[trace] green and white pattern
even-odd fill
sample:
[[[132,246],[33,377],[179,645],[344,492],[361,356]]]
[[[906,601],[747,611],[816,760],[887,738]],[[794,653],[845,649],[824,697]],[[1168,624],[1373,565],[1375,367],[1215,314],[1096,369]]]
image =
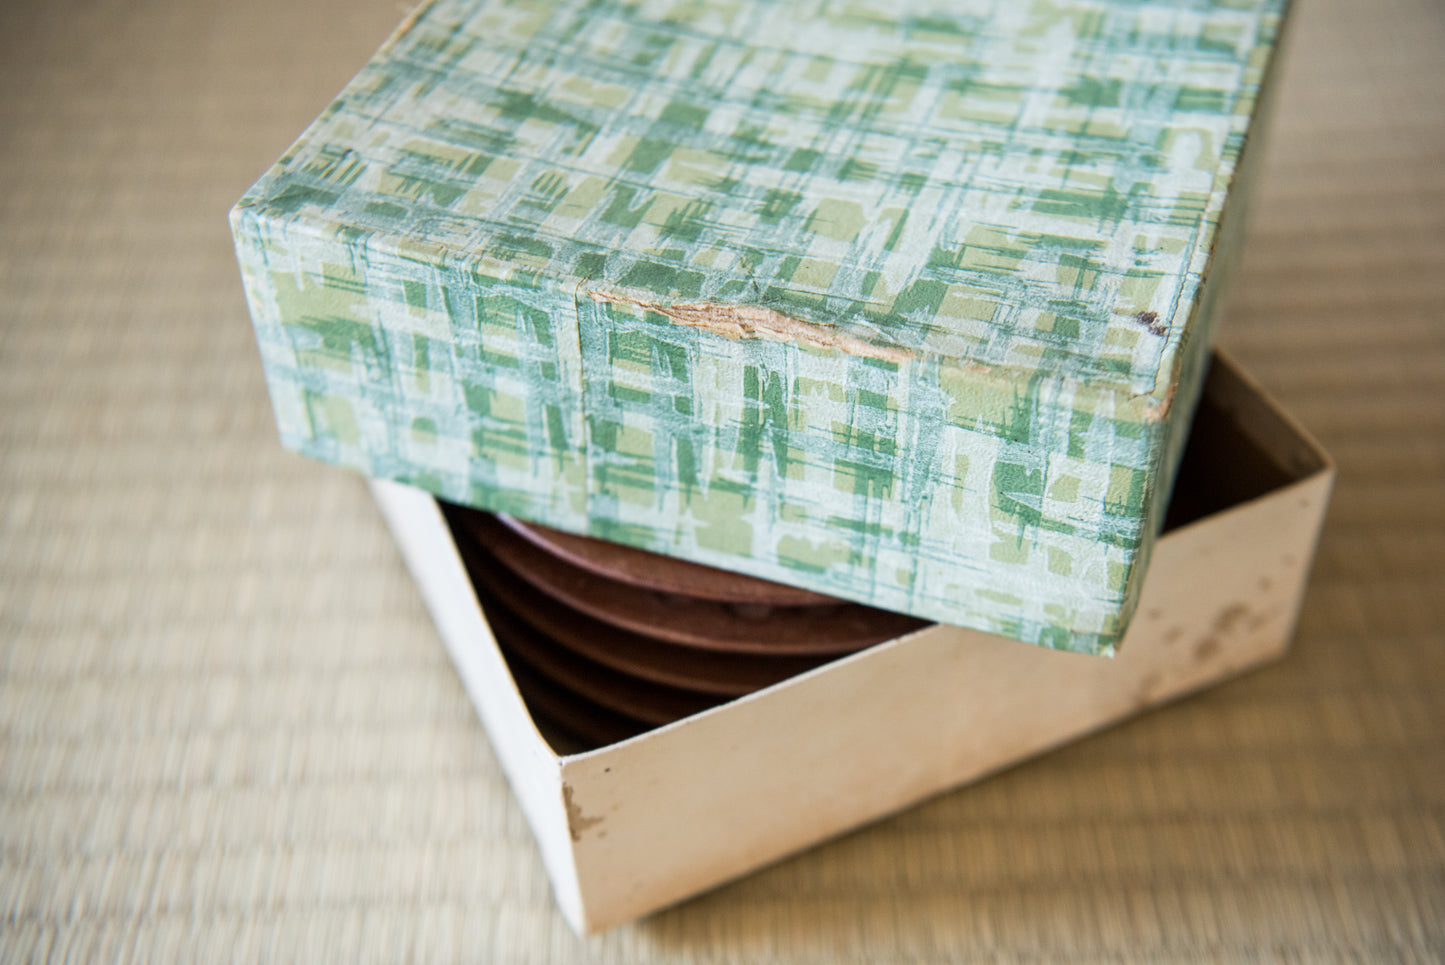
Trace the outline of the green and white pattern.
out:
[[[1067,649],[1109,653],[1131,614],[1196,395],[1216,302],[1220,221],[1282,14],[1283,0],[977,0],[808,2],[647,0],[439,0],[413,16],[231,213],[238,254],[283,442],[311,456],[424,487],[445,498],[910,613]]]

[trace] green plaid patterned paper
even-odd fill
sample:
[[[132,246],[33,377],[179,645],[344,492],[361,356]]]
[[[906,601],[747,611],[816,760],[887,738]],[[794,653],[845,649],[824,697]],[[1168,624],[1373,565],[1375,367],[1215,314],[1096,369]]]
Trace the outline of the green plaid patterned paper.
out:
[[[1224,208],[1283,11],[1283,0],[809,0],[438,0],[416,13],[231,212],[237,250],[283,442],[303,454],[423,487],[452,500],[897,610],[1060,648],[1109,654],[1131,615],[1198,388],[1217,300]]]

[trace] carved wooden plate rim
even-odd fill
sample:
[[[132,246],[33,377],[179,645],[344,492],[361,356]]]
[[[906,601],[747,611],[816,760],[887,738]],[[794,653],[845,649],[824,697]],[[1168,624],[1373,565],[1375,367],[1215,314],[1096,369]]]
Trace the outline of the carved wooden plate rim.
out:
[[[646,589],[719,602],[779,606],[827,606],[843,602],[836,598],[804,589],[666,556],[590,537],[568,533],[498,513],[495,517],[510,529],[544,550],[576,566],[605,577]]]
[[[469,514],[472,532],[494,558],[539,590],[598,620],[654,638],[685,646],[731,653],[811,655],[841,655],[883,642],[924,627],[926,621],[845,602],[829,607],[773,607],[731,604],[671,596],[614,581],[573,565],[537,547],[489,514]]]

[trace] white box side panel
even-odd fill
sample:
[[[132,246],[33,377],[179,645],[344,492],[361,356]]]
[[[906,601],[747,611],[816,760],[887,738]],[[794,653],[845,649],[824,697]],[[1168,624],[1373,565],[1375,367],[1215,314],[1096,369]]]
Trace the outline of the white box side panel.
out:
[[[937,626],[851,657],[726,706],[619,745],[564,760],[562,776],[577,814],[585,818],[575,846],[587,930],[606,928],[685,898],[822,840],[1038,753],[1154,705],[1282,655],[1289,641],[1332,476],[1323,473],[1167,535],[1161,542],[1143,592],[1141,613],[1115,660],[1051,651],[973,631]]]
[[[536,729],[480,609],[472,585],[435,498],[426,492],[389,481],[371,480],[370,486],[422,594],[537,840],[558,904],[573,927],[581,929],[583,903],[577,880],[566,805],[561,792],[558,759]]]

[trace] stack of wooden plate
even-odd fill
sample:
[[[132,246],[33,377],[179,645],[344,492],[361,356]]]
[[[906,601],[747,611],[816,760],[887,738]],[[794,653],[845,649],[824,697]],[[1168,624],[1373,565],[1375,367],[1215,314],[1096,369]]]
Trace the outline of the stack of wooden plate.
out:
[[[781,585],[459,507],[445,509],[483,608],[520,689],[536,716],[585,747],[612,743],[757,690],[839,657],[922,627],[923,621]]]

